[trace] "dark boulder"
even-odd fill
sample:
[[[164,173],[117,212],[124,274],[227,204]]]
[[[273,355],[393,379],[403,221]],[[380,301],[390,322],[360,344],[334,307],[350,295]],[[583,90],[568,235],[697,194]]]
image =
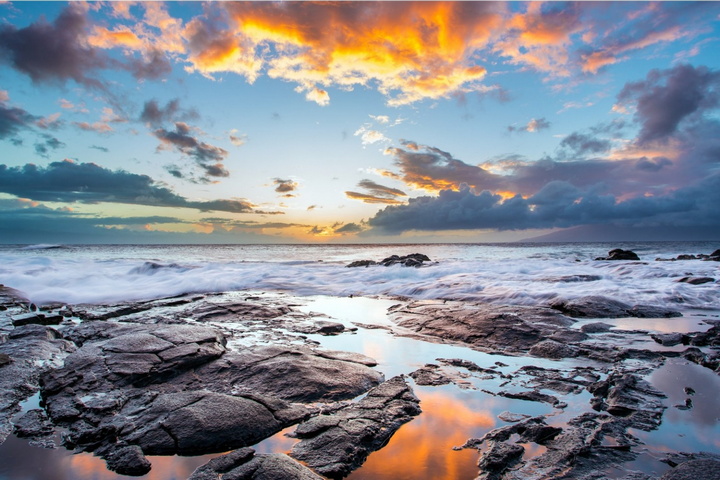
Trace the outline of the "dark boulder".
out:
[[[633,260],[638,261],[640,259],[636,253],[629,250],[618,249],[614,249],[609,251],[607,257],[598,257],[594,260]]]
[[[37,312],[32,312],[24,314],[12,316],[11,319],[14,326],[17,327],[31,324],[44,325],[59,325],[64,319],[63,315],[51,314],[45,314]]]
[[[552,359],[558,359],[576,357],[578,354],[578,349],[572,346],[549,339],[536,343],[529,351],[529,354],[536,357]]]
[[[136,446],[127,446],[113,451],[105,458],[108,469],[122,475],[133,476],[142,476],[148,473],[151,469],[151,464],[144,455],[140,447]]]
[[[482,454],[478,462],[481,474],[480,479],[493,479],[498,478],[501,473],[511,468],[521,460],[525,450],[521,445],[513,443],[499,442],[492,442],[490,448]]]
[[[360,267],[366,267],[377,264],[378,263],[372,260],[360,260],[358,261],[354,261],[347,265],[345,266],[349,268]]]
[[[8,355],[4,353],[0,353],[0,367],[10,364],[12,361],[11,357]]]
[[[625,317],[648,318],[668,318],[681,316],[683,315],[679,312],[663,308],[644,305],[639,305],[631,306],[620,301],[601,296],[594,295],[568,300],[559,300],[551,304],[550,307],[574,318],[621,318]]]
[[[404,256],[393,255],[382,260],[379,263],[384,266],[390,266],[398,264],[408,267],[418,267],[423,265],[423,262],[429,262],[430,258],[423,254],[417,253]]]
[[[683,277],[676,281],[679,283],[686,283],[694,285],[698,285],[715,282],[715,278],[709,277]]]

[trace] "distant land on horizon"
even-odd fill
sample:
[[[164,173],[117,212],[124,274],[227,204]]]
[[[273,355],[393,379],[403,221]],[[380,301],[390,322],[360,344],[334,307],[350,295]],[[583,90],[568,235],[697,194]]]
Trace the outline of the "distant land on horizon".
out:
[[[720,227],[640,227],[609,225],[587,225],[569,228],[543,235],[527,238],[518,243],[567,242],[618,242],[677,241],[720,241]]]

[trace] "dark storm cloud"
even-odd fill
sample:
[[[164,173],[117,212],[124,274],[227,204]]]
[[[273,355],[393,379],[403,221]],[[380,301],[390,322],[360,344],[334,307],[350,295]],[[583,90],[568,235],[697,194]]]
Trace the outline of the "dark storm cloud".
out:
[[[254,210],[254,204],[244,200],[233,200],[191,201],[178,195],[168,188],[156,184],[151,177],[122,171],[112,171],[92,163],[77,163],[66,160],[61,162],[54,162],[45,167],[39,167],[33,164],[15,167],[0,165],[0,192],[6,193],[38,201],[97,203],[104,202],[156,206],[190,208],[205,211],[223,211],[237,213],[269,213]]]
[[[654,197],[638,197],[622,201],[613,196],[583,191],[566,182],[557,181],[549,183],[535,195],[526,199],[518,196],[505,200],[500,196],[487,191],[477,193],[466,187],[458,191],[442,190],[437,197],[419,197],[410,200],[407,205],[390,206],[378,212],[368,223],[376,233],[396,234],[411,230],[439,231],[444,230],[481,229],[515,230],[520,229],[567,227],[579,225],[611,223],[627,224],[708,225],[718,225],[720,214],[715,206],[720,199],[720,174],[716,174],[699,183],[664,196]]]
[[[192,128],[187,124],[183,122],[175,122],[175,130],[171,131],[161,128],[154,130],[154,135],[165,145],[175,149],[194,159],[207,175],[215,177],[226,177],[230,174],[220,163],[227,157],[228,153],[225,149],[198,140],[192,133]]]
[[[86,75],[91,71],[111,66],[115,63],[100,50],[88,46],[84,40],[87,21],[82,5],[69,4],[52,23],[42,20],[21,29],[6,24],[0,27],[0,61],[9,64],[17,70],[28,75],[35,83],[48,82],[64,82],[71,79],[87,86],[102,88],[101,81]]]
[[[627,84],[618,95],[618,104],[636,103],[635,119],[642,125],[637,141],[641,145],[654,140],[664,140],[678,131],[680,125],[684,120],[696,119],[708,110],[716,108],[720,99],[720,71],[715,71],[703,66],[679,65],[671,69],[650,71],[645,80]]]

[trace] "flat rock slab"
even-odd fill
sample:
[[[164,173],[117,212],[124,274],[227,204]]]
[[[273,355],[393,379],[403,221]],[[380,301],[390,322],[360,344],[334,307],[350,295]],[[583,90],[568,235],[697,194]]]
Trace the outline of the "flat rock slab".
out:
[[[314,417],[298,426],[294,434],[302,440],[293,446],[290,455],[306,464],[312,469],[329,478],[336,479],[342,478],[363,464],[369,454],[383,447],[402,424],[406,423],[421,412],[418,399],[402,377],[397,376],[372,389],[361,401],[341,409],[332,414]]]
[[[424,336],[443,342],[451,341],[466,344],[478,350],[490,352],[502,352],[506,354],[517,354],[526,353],[535,345],[549,337],[564,331],[573,333],[569,327],[576,321],[551,308],[541,307],[505,306],[448,301],[443,303],[416,301],[391,311],[390,318],[400,326]],[[400,335],[406,335],[401,331],[396,331]]]
[[[631,306],[625,303],[609,298],[601,296],[586,296],[574,299],[557,301],[551,304],[550,307],[561,312],[566,315],[575,318],[622,318],[626,317],[649,318],[668,318],[682,316],[681,312],[645,305],[637,305]]]
[[[306,467],[283,454],[256,455],[252,448],[243,448],[213,459],[206,464],[196,469],[188,480],[217,480],[221,478],[236,480],[278,480],[282,479],[303,480],[323,480],[322,478]]]
[[[685,462],[679,465],[672,470],[665,473],[660,480],[720,480],[720,460],[714,459],[696,459]]]

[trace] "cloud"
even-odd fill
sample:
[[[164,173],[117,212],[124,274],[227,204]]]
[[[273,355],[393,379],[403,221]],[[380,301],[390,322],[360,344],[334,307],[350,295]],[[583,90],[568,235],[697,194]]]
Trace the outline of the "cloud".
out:
[[[403,200],[399,200],[398,197],[405,197],[408,195],[401,190],[381,185],[368,179],[364,179],[358,183],[358,186],[366,190],[367,190],[366,194],[352,191],[346,191],[345,193],[348,198],[360,200],[366,203],[375,204],[387,204],[391,205],[400,204],[404,202]]]
[[[610,141],[606,139],[601,139],[590,135],[577,132],[573,132],[573,133],[563,138],[560,144],[560,148],[569,148],[574,156],[584,156],[588,154],[601,154],[609,151],[612,145]]]
[[[361,232],[365,229],[363,227],[355,223],[348,223],[336,228],[332,231],[336,234],[352,234]]]
[[[275,185],[275,192],[282,193],[287,193],[296,191],[299,186],[298,182],[288,179],[286,180],[278,178],[273,179],[273,185]]]
[[[194,159],[198,165],[205,171],[206,175],[213,177],[229,177],[229,173],[222,164],[229,152],[222,148],[201,141],[191,134],[193,128],[186,123],[177,121],[175,124],[175,130],[171,131],[160,127],[152,132],[161,141],[163,145],[178,151]]]
[[[546,129],[550,128],[551,124],[548,120],[543,117],[538,119],[532,118],[527,124],[522,127],[518,128],[513,125],[507,127],[508,132],[535,132]]]
[[[232,144],[239,147],[245,144],[248,140],[248,136],[245,134],[241,134],[239,135],[237,129],[232,129],[229,133],[229,138]]]
[[[109,151],[110,150],[106,147],[95,145],[91,145],[89,148],[101,151],[101,152],[108,153]]]
[[[390,142],[390,139],[388,138],[382,133],[376,130],[371,129],[369,125],[362,125],[354,134],[354,136],[360,136],[363,145],[369,145],[374,144],[380,142]]]
[[[257,213],[272,214],[281,212],[264,212],[255,209],[255,205],[246,200],[232,199],[223,199],[204,201],[194,201],[178,195],[168,188],[158,185],[151,177],[122,171],[112,171],[92,163],[76,163],[69,160],[53,162],[46,167],[39,167],[33,164],[11,167],[0,165],[0,192],[38,201],[94,203],[104,202],[137,205],[189,208],[204,211],[222,211],[236,213]]]
[[[651,70],[645,80],[626,84],[618,96],[618,105],[635,104],[635,120],[641,124],[641,130],[638,139],[638,144],[646,144],[655,140],[665,140],[678,131],[680,124],[687,120],[696,119],[709,110],[717,108],[720,100],[720,71],[701,66],[679,65],[667,70]]]
[[[715,206],[720,199],[720,174],[715,174],[705,180],[663,196],[653,197],[637,197],[621,201],[612,195],[600,195],[581,190],[567,182],[558,181],[550,182],[539,192],[527,199],[517,196],[505,200],[500,196],[487,191],[478,193],[466,186],[459,191],[442,190],[436,198],[427,196],[410,199],[407,205],[390,206],[380,211],[367,222],[375,233],[396,234],[412,230],[432,231],[474,229],[488,229],[509,230],[564,227],[592,224],[616,224],[648,226],[667,225],[717,226],[720,221],[720,214]]]
[[[330,100],[327,87],[346,89],[373,85],[387,97],[390,105],[408,104],[425,99],[448,98],[457,93],[485,92],[487,87],[481,84],[487,71],[472,59],[473,52],[486,45],[494,29],[500,25],[505,7],[500,3],[438,2],[418,2],[398,4],[390,2],[319,4],[308,2],[296,2],[281,4],[259,3],[229,3],[216,6],[227,13],[197,17],[188,23],[185,33],[188,43],[189,69],[210,76],[220,72],[232,72],[242,75],[252,84],[263,72],[270,77],[295,83],[297,92],[304,93],[308,100],[325,106]],[[268,44],[276,55],[265,54]]]
[[[87,122],[73,122],[73,124],[82,130],[86,131],[90,131],[102,134],[106,134],[111,132],[114,130],[108,123],[100,121],[91,123]]]
[[[50,150],[56,150],[62,148],[67,145],[56,138],[50,135],[44,134],[42,136],[43,140],[35,143],[34,147],[36,154],[40,156],[45,158],[49,158]]]
[[[151,127],[159,127],[166,123],[171,123],[177,121],[188,121],[197,120],[201,117],[195,109],[185,109],[180,106],[180,100],[176,98],[167,102],[165,106],[161,107],[156,99],[152,99],[144,103],[143,110],[140,115],[139,119]]]
[[[40,118],[34,115],[21,108],[9,106],[4,103],[6,102],[0,102],[0,139],[5,139],[15,135],[21,131],[29,127]]]
[[[100,50],[87,45],[85,41],[85,33],[88,23],[83,6],[76,4],[70,4],[60,14],[52,24],[42,20],[20,29],[7,24],[0,27],[0,61],[8,62],[17,70],[28,75],[35,83],[52,82],[65,83],[68,79],[90,87],[102,87],[100,80],[88,76],[89,72],[111,66],[114,62]]]

